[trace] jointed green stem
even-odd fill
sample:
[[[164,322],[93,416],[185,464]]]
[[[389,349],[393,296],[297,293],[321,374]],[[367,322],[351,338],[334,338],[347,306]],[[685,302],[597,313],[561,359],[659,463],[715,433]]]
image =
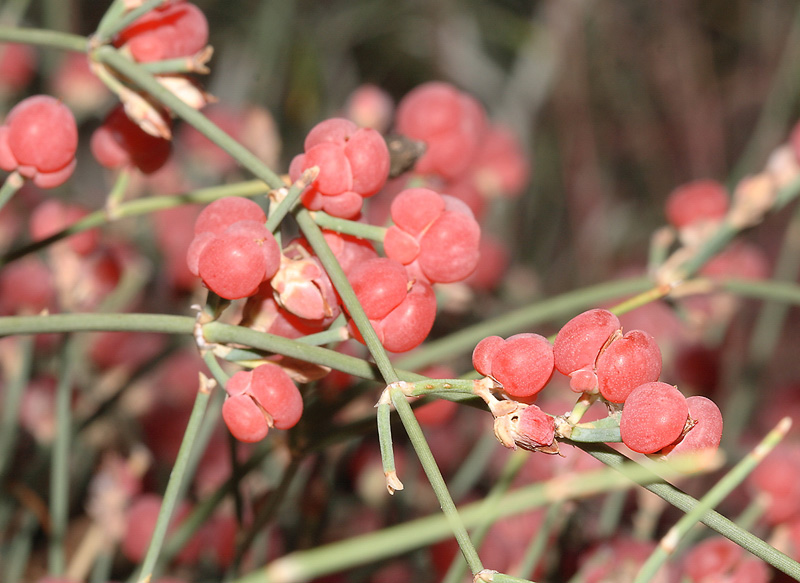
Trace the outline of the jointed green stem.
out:
[[[170,519],[178,502],[178,496],[182,488],[182,484],[189,460],[192,447],[200,427],[211,393],[209,387],[203,384],[198,391],[192,411],[167,486],[151,540],[140,570],[138,579],[139,583],[147,583],[154,572],[165,538]]]
[[[483,566],[450,494],[424,435],[404,394],[396,388],[389,387],[391,402],[399,414],[411,442],[435,493],[444,514],[453,532],[461,550],[473,575],[483,570]]]
[[[756,536],[738,526],[728,519],[713,510],[708,510],[700,517],[700,521],[716,531],[793,578],[800,580],[800,564]],[[686,514],[697,506],[698,501],[669,483],[656,482],[642,485]],[[588,445],[579,445],[579,447],[603,463],[613,468],[621,470],[629,458],[605,445],[599,444]]]
[[[659,544],[641,568],[633,583],[645,583],[650,580],[673,552],[681,540],[704,514],[716,506],[735,488],[745,479],[774,447],[783,439],[791,426],[790,418],[785,418],[762,440],[763,441],[738,463],[698,501],[695,507],[681,517],[662,539]]]

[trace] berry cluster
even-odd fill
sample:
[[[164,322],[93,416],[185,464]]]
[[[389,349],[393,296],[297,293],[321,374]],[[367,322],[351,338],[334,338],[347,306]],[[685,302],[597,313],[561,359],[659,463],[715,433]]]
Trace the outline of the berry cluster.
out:
[[[506,339],[496,336],[485,337],[475,348],[472,359],[474,368],[481,374],[492,379],[509,399],[530,402],[547,385],[555,369],[569,377],[571,390],[589,396],[600,396],[612,413],[621,409],[619,424],[621,441],[635,452],[667,456],[681,453],[717,450],[722,432],[722,418],[718,407],[709,399],[699,396],[685,398],[676,387],[659,381],[662,364],[660,351],[653,337],[641,330],[631,330],[623,335],[618,318],[608,310],[594,309],[579,314],[562,327],[552,344],[545,338],[536,334],[519,334]],[[556,422],[534,405],[499,406],[489,397],[488,401],[496,416],[512,413],[513,430],[509,438],[506,429],[498,430],[498,424],[508,424],[505,418],[495,426],[500,440],[509,447],[520,446],[533,449],[551,446]]]

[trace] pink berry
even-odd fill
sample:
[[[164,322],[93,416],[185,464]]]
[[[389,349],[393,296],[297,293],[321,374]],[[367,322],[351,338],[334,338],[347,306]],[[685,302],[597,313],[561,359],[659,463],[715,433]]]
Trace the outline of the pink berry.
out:
[[[203,249],[198,260],[198,273],[206,287],[223,298],[233,300],[247,297],[255,293],[265,276],[267,266],[265,257],[260,246],[252,238],[245,236],[223,236],[213,238]]]
[[[225,386],[229,396],[223,405],[222,414],[225,422],[234,437],[245,442],[258,442],[266,436],[270,427],[281,429],[289,429],[299,421],[303,410],[302,398],[296,386],[286,372],[276,364],[266,363],[250,371],[241,371],[233,375]]]
[[[720,220],[727,212],[729,205],[729,199],[725,187],[719,182],[712,180],[697,180],[678,187],[668,195],[665,207],[666,216],[671,225],[679,229],[696,222]]]
[[[408,277],[405,270],[401,264],[389,258],[375,258],[353,268],[350,274],[349,279],[358,300],[367,315],[371,319],[383,319],[406,298],[408,286]]]
[[[198,234],[207,231],[219,235],[230,225],[241,220],[252,220],[266,223],[266,215],[259,205],[250,199],[232,196],[219,199],[206,206],[199,215],[195,223],[194,232]]]
[[[662,364],[661,352],[654,338],[646,332],[639,330],[633,330],[626,333],[622,337],[614,339],[597,358],[596,369],[599,390],[602,396],[609,401],[620,403],[624,402],[632,390],[645,383],[657,381],[661,372]]]
[[[353,91],[348,98],[345,107],[346,117],[361,127],[371,128],[383,133],[389,128],[394,108],[394,104],[391,97],[386,91],[375,85],[367,84],[360,86]]]
[[[32,78],[36,68],[36,55],[31,45],[19,43],[0,43],[0,90],[7,93],[17,91],[25,87]]]
[[[406,352],[420,345],[427,337],[433,326],[436,314],[436,298],[431,286],[423,281],[415,281],[403,301],[378,323],[373,323],[384,347],[391,352]]]
[[[57,99],[46,95],[36,95],[19,102],[9,113],[4,124],[0,129],[0,168],[7,171],[18,171],[23,176],[30,179],[40,188],[51,188],[63,184],[71,175],[75,167],[75,154],[78,142],[78,135],[76,121],[71,111]]]
[[[726,538],[718,536],[713,536],[692,547],[685,557],[683,569],[685,574],[692,583],[702,583],[713,580],[720,580],[731,573],[744,556],[744,551],[740,546]]]
[[[631,450],[646,454],[654,453],[676,441],[680,436],[686,424],[688,416],[688,406],[685,398],[676,387],[662,382],[650,382],[642,385],[633,390],[626,400],[620,420],[620,432],[622,440]]]
[[[33,211],[30,218],[30,232],[32,239],[37,241],[45,239],[64,230],[89,214],[87,210],[75,204],[67,204],[56,198],[50,198],[39,204]],[[99,233],[95,228],[67,237],[66,242],[71,250],[80,255],[85,256],[96,250],[99,244]]]
[[[319,167],[319,175],[304,193],[302,199],[303,205],[312,210],[321,210],[338,217],[353,218],[359,215],[364,198],[376,194],[384,185],[388,177],[390,160],[388,149],[381,135],[375,130],[359,127],[349,120],[341,118],[332,118],[317,124],[307,135],[304,146],[305,152],[295,157],[290,165],[290,175],[293,180],[297,180],[302,172],[314,166]]]
[[[277,302],[289,312],[305,320],[318,321],[321,327],[329,325],[341,312],[339,298],[327,274],[318,258],[301,251],[302,242],[291,243],[285,248],[279,270],[270,281]]]
[[[417,162],[415,170],[422,174],[437,174],[447,179],[453,179],[467,170],[478,150],[480,141],[486,130],[486,116],[482,107],[473,97],[461,92],[451,85],[440,82],[430,82],[417,87],[407,94],[398,105],[396,116],[396,131],[409,137],[426,143],[426,152]]]
[[[394,199],[391,209],[392,219],[396,224],[388,229],[384,241],[384,250],[387,256],[406,265],[411,275],[430,282],[449,283],[463,280],[475,270],[479,261],[480,228],[469,209],[460,201],[446,195],[441,195],[429,189],[417,188],[402,191]]]
[[[553,359],[553,347],[547,339],[537,334],[529,333],[511,335],[495,353],[492,359],[491,374],[503,387],[510,396],[520,398],[530,397],[538,393],[547,383],[550,379],[554,370]]]
[[[764,518],[769,524],[777,525],[800,517],[800,470],[800,451],[792,445],[779,445],[765,458],[747,478],[747,482],[751,490],[755,493],[764,496],[766,503]]]
[[[491,375],[491,366],[494,356],[501,347],[505,344],[505,340],[499,336],[490,336],[481,340],[476,346],[473,352],[472,359],[473,365],[476,371],[485,376]]]
[[[161,168],[166,162],[169,157],[171,149],[171,141],[154,136],[144,131],[126,115],[123,107],[119,105],[110,112],[102,124],[93,134],[91,140],[91,149],[94,156],[100,164],[108,168],[119,168],[127,166],[135,167],[144,174],[149,174]]]
[[[481,141],[474,164],[472,179],[480,193],[485,197],[489,198],[498,197],[515,197],[520,195],[527,184],[530,173],[530,163],[514,133],[509,128],[499,125],[492,125]]]
[[[146,13],[120,32],[114,44],[118,47],[124,45],[129,49],[135,60],[142,62],[150,62],[194,55],[206,46],[208,39],[208,24],[204,14],[198,7],[190,3],[180,0],[167,3]]]
[[[712,453],[716,451],[720,444],[723,428],[723,418],[718,406],[708,398],[701,396],[691,396],[686,398],[689,414],[689,418],[695,425],[676,443],[669,445],[661,452],[665,455],[672,455],[691,452],[707,452]]]
[[[612,336],[622,328],[617,317],[606,309],[592,309],[577,315],[565,324],[558,333],[553,345],[555,368],[563,374],[570,376],[570,388],[576,392],[597,392],[598,382],[595,370],[595,364],[600,352]]]

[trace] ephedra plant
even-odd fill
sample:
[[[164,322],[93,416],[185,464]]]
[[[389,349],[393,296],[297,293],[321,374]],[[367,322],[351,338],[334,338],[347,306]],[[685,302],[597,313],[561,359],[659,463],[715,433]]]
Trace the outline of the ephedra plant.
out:
[[[729,187],[709,178],[678,184],[661,198],[667,224],[653,232],[649,252],[631,275],[512,305],[499,291],[505,281],[517,281],[496,229],[497,208],[520,204],[531,177],[530,157],[513,128],[492,119],[481,99],[445,80],[422,81],[395,101],[385,89],[366,84],[353,93],[339,114],[317,118],[293,151],[280,158],[277,125],[268,110],[217,101],[202,86],[214,66],[208,34],[215,29],[200,7],[182,0],[138,2],[113,1],[87,37],[19,25],[20,2],[0,30],[0,55],[17,67],[1,78],[9,105],[0,128],[1,283],[0,576],[3,582],[222,581],[238,582],[389,581],[763,582],[785,576],[800,580],[800,458],[790,428],[798,397],[790,389],[756,394],[753,378],[724,378],[731,387],[706,394],[685,369],[705,330],[723,346],[726,327],[746,301],[759,300],[745,372],[752,376],[778,346],[781,309],[800,300],[794,278],[796,217],[789,217],[773,276],[765,253],[741,236],[746,231],[790,212],[800,189],[800,142],[797,131],[775,147],[768,161]],[[65,54],[55,95],[32,90],[33,46]],[[108,185],[103,199],[81,198],[81,169]]]

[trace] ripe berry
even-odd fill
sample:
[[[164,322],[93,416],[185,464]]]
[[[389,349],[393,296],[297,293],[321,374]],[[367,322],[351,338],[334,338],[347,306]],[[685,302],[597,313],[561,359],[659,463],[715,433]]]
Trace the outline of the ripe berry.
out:
[[[498,381],[506,392],[513,397],[520,398],[530,397],[538,393],[547,383],[553,374],[553,347],[547,339],[537,334],[524,333],[511,336],[505,340],[496,336],[487,337],[480,342],[473,353],[473,362],[477,371]]]
[[[280,367],[270,362],[257,367],[251,371],[241,371],[233,375],[225,386],[229,396],[223,405],[222,411],[223,419],[234,437],[245,442],[258,442],[266,436],[270,427],[287,430],[297,424],[302,414],[303,408],[302,398],[296,386],[286,372]]]
[[[684,453],[705,451],[711,453],[715,452],[720,444],[723,428],[723,422],[722,415],[717,405],[708,398],[701,396],[691,396],[686,398],[689,414],[689,418],[695,425],[676,443],[669,445],[661,452],[665,455],[671,455]]]
[[[248,297],[253,294],[264,280],[267,266],[261,247],[252,238],[244,236],[223,236],[212,238],[203,248],[198,259],[198,274],[208,288],[221,297],[232,300]]]
[[[662,364],[661,352],[654,338],[646,332],[639,330],[633,330],[626,333],[622,337],[614,339],[597,358],[596,369],[599,390],[602,396],[609,401],[620,403],[624,402],[633,389],[645,383],[657,381],[661,372]]]
[[[71,176],[76,164],[75,157],[78,141],[77,125],[72,112],[63,104],[55,98],[44,95],[36,95],[19,102],[9,113],[3,126],[0,126],[0,168],[7,171],[17,171],[23,176],[30,179],[40,188],[51,188],[61,185]]]
[[[747,478],[747,482],[751,490],[757,495],[765,495],[766,507],[764,518],[769,524],[776,525],[792,520],[800,516],[800,461],[800,451],[796,447],[779,445],[765,458]]]
[[[711,180],[697,180],[678,187],[669,194],[665,206],[665,212],[668,220],[675,228],[680,229],[688,225],[701,221],[713,221],[720,220],[727,212],[729,205],[729,199],[725,187],[717,181]]]
[[[416,87],[399,102],[396,114],[396,132],[426,143],[426,151],[416,164],[415,171],[422,174],[437,174],[447,179],[454,179],[467,170],[478,150],[480,142],[486,130],[486,116],[482,106],[472,97],[445,83],[431,82]]]
[[[421,277],[432,283],[449,283],[463,280],[475,270],[479,259],[480,227],[468,208],[455,198],[439,194],[432,190],[423,188],[414,188],[401,191],[392,202],[391,215],[395,224],[388,229],[384,241],[384,250],[387,256],[405,265],[413,277]]]
[[[258,204],[248,198],[232,196],[219,199],[206,206],[197,217],[194,228],[195,235],[207,231],[219,235],[230,225],[241,220],[252,220],[266,223],[266,215]]]
[[[688,416],[688,406],[685,398],[676,387],[662,382],[650,382],[642,385],[633,390],[627,398],[620,420],[620,432],[622,440],[631,450],[646,454],[654,453],[671,444],[679,438],[686,424]]]
[[[377,131],[367,128],[359,128],[355,123],[343,118],[332,118],[317,124],[308,134],[304,144],[305,152],[295,157],[290,166],[290,177],[296,181],[304,170],[316,166],[320,169],[319,175],[304,193],[302,197],[303,205],[312,210],[322,210],[334,216],[345,218],[354,218],[360,213],[363,199],[377,193],[383,186],[388,178],[390,161],[388,149],[382,137]]]
[[[608,310],[602,309],[592,309],[575,316],[562,327],[556,336],[553,346],[555,368],[561,373],[572,377],[570,384],[572,389],[577,392],[597,390],[597,382],[594,366],[602,348],[606,345],[610,337],[619,331],[621,327],[618,318]]]
[[[509,128],[498,125],[492,125],[481,141],[477,153],[471,178],[480,193],[486,198],[503,197],[515,197],[520,195],[528,182],[530,171],[530,164],[517,138]]]
[[[120,32],[113,45],[119,47],[124,45],[138,62],[150,62],[194,55],[206,46],[208,39],[208,23],[202,11],[193,4],[180,0],[166,3],[146,13]]]
[[[166,162],[169,157],[171,149],[171,141],[150,134],[144,131],[126,115],[123,107],[119,105],[110,112],[102,124],[93,134],[91,140],[91,149],[94,156],[100,164],[108,168],[134,167],[144,174],[149,174],[161,168]]]

